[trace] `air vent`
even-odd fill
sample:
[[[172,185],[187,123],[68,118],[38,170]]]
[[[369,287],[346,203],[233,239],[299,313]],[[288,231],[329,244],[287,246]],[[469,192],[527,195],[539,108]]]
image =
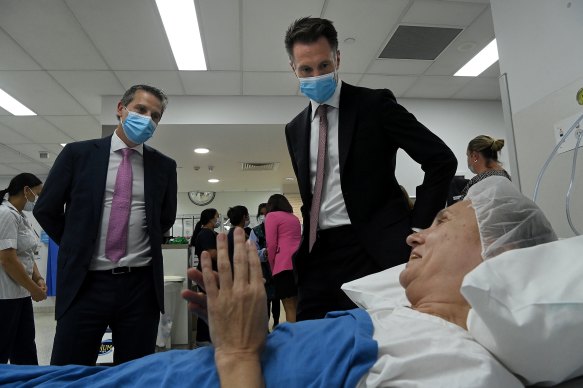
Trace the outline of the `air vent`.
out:
[[[39,151],[39,158],[42,159],[49,159],[49,153],[45,151]]]
[[[462,30],[461,28],[450,28],[428,27],[410,26],[400,25],[395,32],[378,58],[385,59],[405,59],[434,60],[456,37]]]
[[[250,162],[242,162],[241,165],[241,170],[244,171],[273,171],[278,169],[279,163],[275,162],[260,163]]]

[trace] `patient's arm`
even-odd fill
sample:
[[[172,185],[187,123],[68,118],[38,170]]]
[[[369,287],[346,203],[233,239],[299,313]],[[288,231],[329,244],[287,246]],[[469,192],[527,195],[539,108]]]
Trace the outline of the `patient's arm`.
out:
[[[228,255],[226,235],[220,234],[217,238],[218,262],[218,278],[212,270],[211,261],[207,254],[202,257],[202,275],[207,294],[206,307],[201,299],[195,300],[199,310],[207,312],[211,338],[215,349],[215,360],[222,387],[244,386],[249,387],[263,387],[264,383],[261,369],[260,358],[267,331],[266,297],[261,268],[257,252],[253,244],[246,243],[243,230],[237,229],[234,236],[234,269],[232,273]]]

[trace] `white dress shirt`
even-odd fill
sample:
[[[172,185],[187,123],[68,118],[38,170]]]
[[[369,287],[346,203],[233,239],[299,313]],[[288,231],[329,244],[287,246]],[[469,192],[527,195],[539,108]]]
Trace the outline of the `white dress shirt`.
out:
[[[319,217],[319,229],[326,229],[343,225],[351,224],[347,211],[342,192],[340,178],[338,121],[339,113],[339,103],[342,83],[339,79],[335,92],[324,104],[328,105],[327,114],[328,124],[327,147],[327,156],[325,162],[325,169]],[[310,157],[310,176],[312,192],[314,191],[316,176],[319,135],[319,124],[320,120],[316,113],[317,109],[321,104],[311,100],[312,109],[311,114]]]
[[[134,151],[130,157],[133,177],[131,206],[128,230],[128,244],[125,256],[120,259],[118,263],[114,263],[105,256],[105,247],[114,189],[118,168],[122,160],[121,149],[128,148],[115,132],[112,136],[102,215],[96,248],[90,266],[90,270],[106,270],[121,266],[136,267],[150,265],[151,259],[151,252],[149,236],[146,231],[147,230],[145,204],[144,185],[143,144],[133,147]]]

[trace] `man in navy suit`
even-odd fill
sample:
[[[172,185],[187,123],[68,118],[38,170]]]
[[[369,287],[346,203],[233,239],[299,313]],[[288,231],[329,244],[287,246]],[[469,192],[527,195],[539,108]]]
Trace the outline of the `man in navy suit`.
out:
[[[376,90],[353,86],[338,80],[338,70],[340,62],[337,33],[331,21],[319,18],[301,18],[292,23],[286,34],[285,43],[292,69],[300,84],[300,91],[310,99],[309,105],[286,126],[286,140],[303,203],[302,212],[304,222],[302,242],[294,258],[294,269],[298,286],[297,320],[322,318],[329,311],[350,309],[356,307],[339,288],[343,283],[406,262],[410,251],[405,241],[412,228],[424,228],[429,226],[437,212],[444,207],[449,186],[457,166],[457,159],[444,142],[416,120],[414,116],[399,104],[390,90]],[[396,152],[401,149],[420,165],[425,174],[422,184],[417,187],[414,209],[410,210],[395,177]],[[322,159],[317,158],[321,151]]]
[[[164,311],[162,249],[163,233],[171,228],[175,219],[177,202],[177,178],[175,161],[144,144],[153,134],[167,104],[167,98],[162,91],[147,85],[136,85],[127,90],[116,106],[119,123],[112,136],[67,144],[57,158],[45,183],[43,193],[34,209],[35,218],[51,238],[59,244],[56,309],[57,325],[51,361],[53,365],[77,364],[86,365],[95,364],[103,335],[108,325],[111,329],[114,348],[114,363],[119,364],[154,352],[160,312]]]

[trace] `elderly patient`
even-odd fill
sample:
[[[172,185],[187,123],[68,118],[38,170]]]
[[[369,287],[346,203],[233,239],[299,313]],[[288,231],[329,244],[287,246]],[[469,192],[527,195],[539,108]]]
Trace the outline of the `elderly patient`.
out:
[[[409,303],[405,306],[396,303],[367,310],[359,309],[329,314],[325,319],[282,325],[267,337],[265,291],[256,249],[244,241],[244,233],[240,229],[235,232],[234,276],[231,271],[225,234],[218,235],[218,274],[213,272],[208,254],[202,256],[202,272],[189,269],[189,277],[206,288],[207,295],[186,290],[183,294],[192,310],[208,321],[214,346],[188,351],[170,351],[153,355],[111,368],[78,366],[44,367],[0,366],[0,383],[27,383],[32,385],[73,383],[80,386],[119,385],[176,385],[242,387],[278,386],[285,387],[315,386],[326,387],[380,386],[521,387],[521,383],[467,333],[466,321],[470,307],[459,291],[464,276],[486,259],[505,251],[555,240],[556,236],[539,208],[515,189],[509,181],[485,179],[471,188],[466,199],[440,212],[431,227],[408,237],[407,242],[412,248],[410,260],[399,277]]]

